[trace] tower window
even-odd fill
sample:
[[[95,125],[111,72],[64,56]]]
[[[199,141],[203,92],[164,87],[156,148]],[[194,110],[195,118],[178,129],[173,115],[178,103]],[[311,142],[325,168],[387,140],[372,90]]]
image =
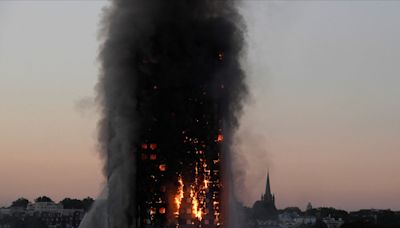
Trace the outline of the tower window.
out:
[[[159,170],[163,172],[166,171],[167,167],[165,164],[160,164],[159,166]]]
[[[155,150],[157,148],[157,144],[153,143],[150,144],[150,149],[153,150]]]

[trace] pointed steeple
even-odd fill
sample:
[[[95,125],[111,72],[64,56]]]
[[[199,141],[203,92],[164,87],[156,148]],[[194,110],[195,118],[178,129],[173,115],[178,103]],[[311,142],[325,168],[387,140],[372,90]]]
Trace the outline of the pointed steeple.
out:
[[[265,193],[265,199],[270,200],[272,199],[272,197],[270,185],[269,171],[268,169],[267,176],[266,188]]]

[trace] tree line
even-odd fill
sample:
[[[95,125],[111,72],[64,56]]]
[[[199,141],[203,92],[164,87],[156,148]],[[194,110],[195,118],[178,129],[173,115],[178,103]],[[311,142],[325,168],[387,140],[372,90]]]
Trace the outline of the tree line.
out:
[[[64,200],[59,201],[59,204],[63,205],[64,210],[65,209],[83,209],[84,211],[88,211],[94,201],[94,199],[90,197],[87,197],[81,200],[79,199],[67,198],[62,199]],[[11,203],[11,207],[16,207],[25,208],[26,210],[27,206],[31,203],[27,198],[21,197]],[[46,196],[40,196],[36,198],[35,197],[34,202],[54,202],[50,197]]]

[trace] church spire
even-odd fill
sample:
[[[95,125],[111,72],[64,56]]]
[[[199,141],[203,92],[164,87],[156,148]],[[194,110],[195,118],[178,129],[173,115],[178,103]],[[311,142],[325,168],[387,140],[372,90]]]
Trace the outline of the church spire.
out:
[[[270,195],[271,194],[270,181],[269,174],[269,170],[267,173],[266,191],[265,192],[266,195]]]
[[[267,172],[267,178],[266,187],[264,199],[265,200],[271,201],[272,199],[271,189],[270,185],[269,170]]]

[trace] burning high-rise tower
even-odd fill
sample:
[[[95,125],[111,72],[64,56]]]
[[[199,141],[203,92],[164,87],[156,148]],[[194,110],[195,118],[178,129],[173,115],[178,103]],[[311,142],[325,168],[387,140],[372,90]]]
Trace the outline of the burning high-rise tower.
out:
[[[107,219],[109,228],[152,227],[228,227],[231,176],[229,170],[230,144],[234,130],[237,126],[237,116],[241,109],[241,102],[246,93],[243,74],[239,60],[243,45],[242,22],[236,10],[234,2],[229,0],[205,0],[201,1],[183,0],[166,1],[162,0],[114,0],[105,15],[103,24],[104,42],[100,56],[102,64],[102,75],[98,86],[100,99],[103,109],[100,139],[106,160],[105,172],[108,178],[108,207]]]

